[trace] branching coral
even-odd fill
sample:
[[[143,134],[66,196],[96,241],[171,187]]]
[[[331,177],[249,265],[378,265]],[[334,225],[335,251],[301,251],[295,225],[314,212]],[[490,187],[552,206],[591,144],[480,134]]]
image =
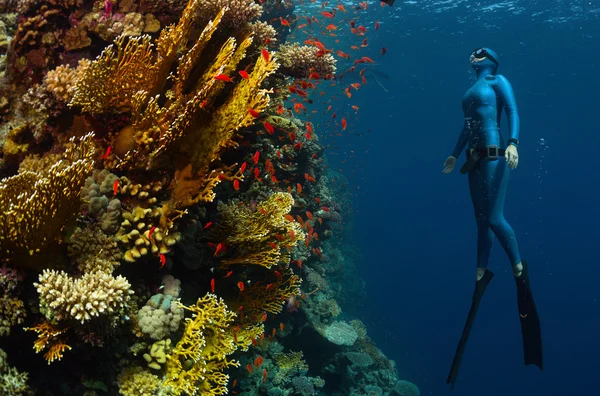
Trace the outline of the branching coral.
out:
[[[68,246],[68,251],[69,255],[78,268],[83,273],[99,271],[108,273],[112,273],[115,268],[119,266],[119,261],[122,255],[115,238],[107,235],[97,227],[87,227],[83,229],[79,228],[71,235]]]
[[[21,373],[15,368],[8,365],[7,358],[7,354],[0,348],[0,394],[15,396],[19,396],[32,395],[33,393],[27,384],[29,377],[28,373]]]
[[[266,201],[259,203],[255,209],[233,202],[226,204],[219,204],[218,208],[223,220],[215,230],[216,235],[224,240],[227,246],[235,247],[234,256],[221,259],[221,265],[240,264],[251,264],[263,266],[269,268],[281,262],[288,264],[290,259],[289,252],[297,243],[305,237],[304,233],[299,224],[289,218],[289,213],[294,203],[292,196],[288,193],[279,192],[271,195]]]
[[[236,349],[233,337],[228,330],[237,314],[228,310],[224,301],[213,294],[209,293],[197,301],[195,305],[183,308],[193,313],[192,318],[186,319],[186,326],[183,336],[167,359],[165,386],[171,386],[175,394],[198,395],[208,396],[226,394],[229,376],[222,371],[229,367],[236,367],[240,364],[228,358]]]
[[[307,45],[301,46],[297,44],[284,44],[279,47],[278,58],[281,64],[281,72],[287,75],[298,78],[308,78],[311,73],[316,72],[322,79],[328,75],[334,75],[336,70],[336,60],[330,53],[321,54],[319,48]]]
[[[81,278],[75,279],[71,278],[64,271],[44,270],[39,279],[39,283],[33,283],[40,295],[40,304],[41,310],[49,319],[58,321],[72,319],[83,323],[101,315],[115,316],[126,306],[132,292],[129,282],[122,276],[113,277],[109,274],[101,272],[86,273]]]
[[[44,248],[62,239],[62,232],[71,222],[77,214],[80,201],[79,193],[85,182],[86,177],[93,171],[95,150],[92,139],[93,135],[88,134],[76,144],[74,139],[64,155],[64,159],[53,165],[45,175],[28,172],[23,172],[0,181],[0,246],[4,256],[32,255],[38,253]]]

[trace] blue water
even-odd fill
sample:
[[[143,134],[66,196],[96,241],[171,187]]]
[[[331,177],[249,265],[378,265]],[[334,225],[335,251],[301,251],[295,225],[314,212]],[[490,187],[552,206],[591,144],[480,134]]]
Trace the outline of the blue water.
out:
[[[472,49],[485,45],[500,53],[500,72],[510,80],[516,93],[521,119],[520,163],[511,176],[505,212],[518,237],[522,255],[529,262],[533,289],[542,323],[546,370],[524,365],[514,283],[507,257],[495,240],[489,268],[497,274],[486,293],[465,354],[454,394],[468,396],[596,394],[600,327],[600,261],[598,257],[600,176],[597,168],[600,137],[598,126],[600,82],[600,1],[567,1],[494,1],[433,1],[397,2],[394,8],[371,5],[361,20],[380,20],[380,30],[369,34],[369,46],[362,54],[378,60],[377,70],[390,74],[390,79],[381,81],[388,93],[372,80],[348,101],[360,107],[359,117],[348,116],[350,128],[362,135],[337,140],[337,150],[331,155],[332,167],[341,168],[349,178],[355,201],[355,239],[362,251],[361,270],[369,291],[362,312],[370,334],[386,354],[397,362],[400,377],[416,383],[424,396],[451,394],[445,381],[468,309],[474,286],[476,231],[466,178],[457,172],[443,176],[441,166],[453,147],[462,126],[461,98],[475,78],[467,58]],[[389,50],[384,57],[378,53],[383,45]]]

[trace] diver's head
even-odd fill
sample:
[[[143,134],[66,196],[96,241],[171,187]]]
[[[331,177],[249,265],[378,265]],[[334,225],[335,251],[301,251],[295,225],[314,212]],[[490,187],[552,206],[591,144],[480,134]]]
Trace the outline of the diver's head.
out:
[[[490,69],[492,74],[496,74],[499,64],[498,55],[491,49],[482,47],[474,50],[471,54],[469,59],[472,67],[477,73],[486,69]]]

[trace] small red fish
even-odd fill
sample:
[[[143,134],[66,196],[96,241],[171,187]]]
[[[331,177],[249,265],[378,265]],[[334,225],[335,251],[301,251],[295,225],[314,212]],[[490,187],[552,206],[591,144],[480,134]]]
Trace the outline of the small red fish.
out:
[[[159,257],[161,264],[160,268],[158,269],[162,269],[166,263],[166,256],[165,258],[164,254],[160,254]]]
[[[148,238],[151,242],[152,240],[152,235],[154,232],[156,228],[156,226],[152,226],[148,233]]]
[[[269,242],[269,245],[275,250],[279,249],[278,248],[276,244],[272,242]]]
[[[267,370],[265,368],[263,371],[263,382],[264,384],[267,380],[268,376]]]
[[[240,168],[240,173],[242,173],[242,175],[245,171],[247,167],[247,163],[245,161]]]
[[[266,49],[262,49],[261,52],[262,55],[266,62],[269,62],[269,53]]]
[[[216,248],[214,255],[215,258],[219,252],[223,249],[223,244],[221,243],[219,243]]]
[[[263,360],[262,356],[259,355],[254,361],[254,366],[258,368],[262,365],[263,361]]]
[[[117,178],[113,184],[113,197],[114,195],[115,197],[118,192],[119,185],[119,181]]]
[[[213,224],[212,222],[208,222],[203,228],[203,229],[207,229],[208,228]]]
[[[240,181],[237,179],[236,178],[233,182],[233,186],[235,191],[238,191],[240,187]]]
[[[267,121],[264,121],[263,125],[264,125],[265,130],[271,135],[273,135],[274,131],[274,127]]]
[[[256,164],[257,164],[259,160],[260,156],[260,152],[258,151],[256,151],[252,158],[255,165]]]
[[[211,290],[213,294],[215,291],[215,280],[216,279],[212,278],[210,283],[211,285]]]
[[[320,208],[324,211],[328,212],[331,210],[325,206],[323,206]]]
[[[255,179],[258,179],[259,177],[259,168],[255,167],[254,170],[254,175]]]
[[[344,120],[346,119],[342,117],[341,123],[343,131],[344,130],[346,130],[347,124],[346,120]]]
[[[248,109],[248,110],[252,117],[256,118],[260,116],[259,112],[251,108]]]
[[[334,18],[335,15],[333,13],[324,11],[325,12],[321,12],[321,16],[322,15],[327,18]]]
[[[108,147],[105,153],[101,158],[102,160],[106,159],[110,155],[112,148],[113,147],[109,146]]]
[[[224,74],[219,74],[213,78],[219,81],[229,82],[233,82],[232,78]]]
[[[298,195],[299,194],[303,193],[302,192],[302,185],[299,183],[297,183],[296,187]]]
[[[244,290],[244,283],[240,281],[240,282],[237,283],[238,288],[242,293]]]
[[[248,372],[251,374],[253,372],[252,368],[250,364],[247,364],[246,369],[247,367]]]
[[[227,278],[232,275],[233,271],[228,271],[227,274],[222,278]]]
[[[374,28],[376,29],[374,30],[378,30],[379,26],[380,26],[378,21],[376,21],[375,26]]]
[[[250,79],[249,78],[249,77],[248,73],[244,70],[240,70],[239,72],[238,70],[238,74],[243,78],[246,80]]]

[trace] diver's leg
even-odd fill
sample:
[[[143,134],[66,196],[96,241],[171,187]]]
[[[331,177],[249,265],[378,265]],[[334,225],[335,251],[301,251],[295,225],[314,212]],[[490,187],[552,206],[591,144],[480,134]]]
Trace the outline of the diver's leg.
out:
[[[480,304],[485,291],[494,274],[490,271],[486,269],[487,265],[492,241],[493,233],[489,227],[487,220],[483,215],[484,203],[484,196],[481,189],[482,175],[477,169],[473,169],[469,174],[469,186],[477,223],[478,229],[477,268],[477,275],[475,289],[473,293],[471,306],[455,354],[447,379],[447,383],[453,388],[457,378],[462,358],[466,349],[466,344]]]
[[[489,218],[485,211],[485,202],[484,188],[482,185],[485,181],[484,174],[477,168],[468,173],[470,194],[477,224],[477,261],[476,280],[480,280],[484,274],[488,264],[493,238],[493,232],[489,225]]]
[[[495,161],[483,160],[481,166],[484,180],[482,184],[485,198],[484,205],[484,210],[489,220],[489,226],[498,239],[509,258],[515,276],[519,276],[523,269],[518,245],[514,230],[506,220],[504,216],[504,207],[509,176],[509,170],[504,160],[500,159]]]
[[[509,257],[514,272],[517,289],[517,297],[522,333],[524,352],[525,365],[533,364],[543,369],[542,347],[540,321],[537,312],[530,285],[527,264],[521,259],[517,242],[513,228],[509,225],[504,216],[503,212],[509,175],[509,171],[504,160],[500,159],[495,161],[484,160],[481,167],[485,177],[484,188],[486,211],[489,215],[489,224]]]

